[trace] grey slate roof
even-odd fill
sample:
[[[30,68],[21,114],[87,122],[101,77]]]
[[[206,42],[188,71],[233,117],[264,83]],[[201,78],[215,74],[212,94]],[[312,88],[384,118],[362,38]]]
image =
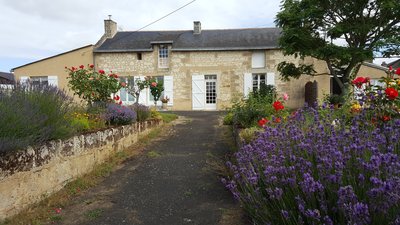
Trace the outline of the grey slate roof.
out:
[[[152,51],[152,44],[161,43],[172,43],[172,51],[190,51],[223,50],[244,50],[267,49],[274,49],[278,48],[278,38],[280,37],[281,29],[279,28],[251,28],[247,29],[237,29],[215,30],[202,30],[200,34],[193,34],[193,30],[179,31],[159,31],[119,32],[112,38],[108,39],[97,48],[93,52],[129,52]]]
[[[15,81],[14,76],[12,73],[0,72],[0,77],[13,82]]]

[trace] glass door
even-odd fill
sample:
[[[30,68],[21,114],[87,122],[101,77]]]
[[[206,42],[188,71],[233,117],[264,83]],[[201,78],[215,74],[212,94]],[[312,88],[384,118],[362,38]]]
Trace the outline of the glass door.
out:
[[[212,110],[216,110],[217,89],[217,76],[215,75],[205,75],[205,84],[206,88],[205,103],[205,109]]]

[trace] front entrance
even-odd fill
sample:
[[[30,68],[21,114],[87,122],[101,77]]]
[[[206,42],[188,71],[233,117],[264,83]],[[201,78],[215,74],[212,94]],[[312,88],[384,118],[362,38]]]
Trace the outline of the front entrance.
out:
[[[215,110],[217,109],[216,105],[217,101],[217,75],[193,75],[192,78],[192,109],[195,110]]]
[[[217,79],[216,75],[205,75],[206,92],[206,96],[205,109],[208,110],[216,110],[216,99],[217,95],[216,88]]]

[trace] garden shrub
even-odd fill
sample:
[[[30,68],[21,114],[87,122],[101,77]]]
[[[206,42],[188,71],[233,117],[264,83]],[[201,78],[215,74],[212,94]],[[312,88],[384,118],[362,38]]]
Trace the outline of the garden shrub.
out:
[[[153,107],[154,108],[150,108],[150,118],[155,119],[162,120],[162,117],[159,111],[155,110],[157,109]]]
[[[263,131],[264,130],[258,127],[252,127],[250,128],[246,128],[240,131],[239,135],[240,139],[244,141],[245,144],[247,144],[251,142],[257,137],[259,132]]]
[[[233,125],[233,119],[234,113],[232,112],[228,112],[223,119],[223,124],[226,125]]]
[[[366,115],[362,113],[355,115],[349,127],[339,119],[333,124],[333,110],[326,110],[324,117],[316,109],[308,108],[299,111],[291,116],[287,123],[280,123],[275,126],[266,126],[254,141],[246,145],[235,154],[234,161],[226,163],[232,172],[231,178],[222,180],[226,186],[241,203],[256,224],[400,224],[400,120],[394,119],[382,124],[375,124],[366,119]]]
[[[39,145],[51,140],[69,137],[75,133],[73,126],[71,126],[69,118],[65,116],[72,112],[72,99],[63,92],[55,87],[49,86],[34,86],[30,87],[18,86],[11,90],[4,92],[0,90],[0,152],[17,150],[25,148],[29,145]]]
[[[108,105],[107,103],[107,107],[105,115],[105,120],[111,125],[126,125],[132,123],[136,121],[136,114],[133,110],[128,107],[119,105],[120,104],[109,103]]]
[[[137,121],[139,122],[143,122],[147,120],[151,115],[151,113],[149,107],[146,106],[138,103],[136,103],[130,106],[129,107],[136,112],[137,117]]]

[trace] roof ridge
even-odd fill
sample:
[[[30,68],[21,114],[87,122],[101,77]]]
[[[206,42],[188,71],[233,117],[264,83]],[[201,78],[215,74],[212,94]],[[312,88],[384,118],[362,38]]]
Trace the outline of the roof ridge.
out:
[[[202,32],[207,31],[222,31],[227,30],[231,31],[238,30],[253,30],[258,29],[256,30],[267,29],[282,29],[278,27],[255,27],[253,28],[229,28],[211,29],[202,29]],[[183,32],[194,31],[192,30],[146,30],[136,31],[133,30],[129,31],[118,31],[118,33],[122,33],[137,32]]]

